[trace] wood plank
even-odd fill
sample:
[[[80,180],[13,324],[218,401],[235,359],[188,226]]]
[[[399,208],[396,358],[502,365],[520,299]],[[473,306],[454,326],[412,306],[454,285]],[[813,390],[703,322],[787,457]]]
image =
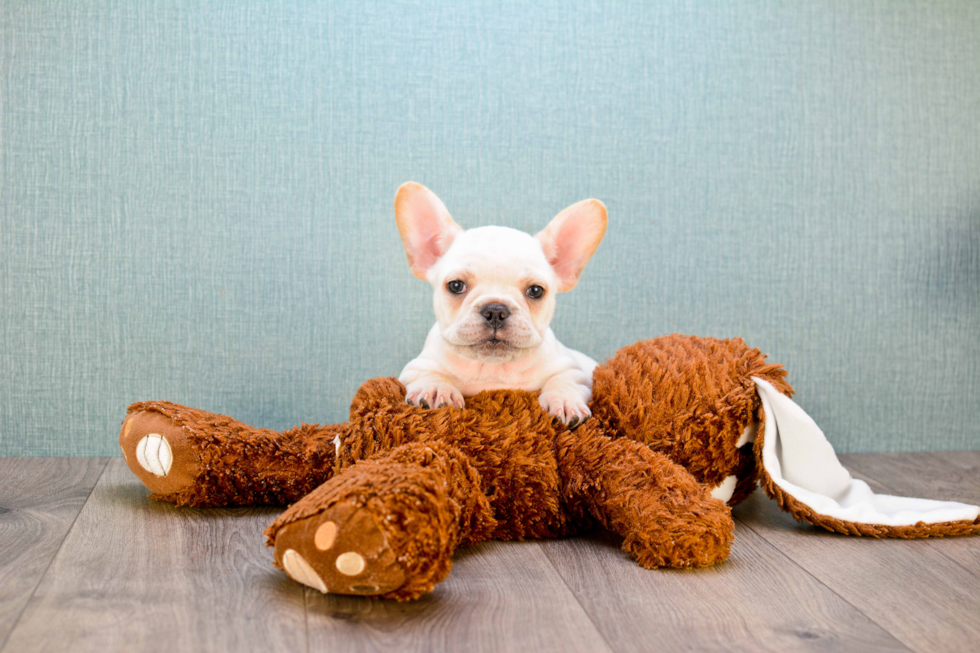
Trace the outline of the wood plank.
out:
[[[842,458],[855,475],[869,482],[873,480],[881,485],[884,491],[893,494],[943,500],[949,500],[980,505],[980,451],[963,451],[921,454],[854,454]],[[971,574],[980,574],[980,536],[934,539],[934,548],[954,560]]]
[[[111,461],[9,638],[5,651],[101,651],[129,650],[152,651],[226,651],[271,650],[306,651],[304,589],[271,566],[271,553],[265,549],[262,531],[280,509],[232,509],[200,510],[174,507],[147,499],[148,492],[119,458]]]
[[[27,458],[0,458],[0,650],[61,545],[108,462],[106,458],[49,459]]]
[[[840,456],[841,462],[857,476],[867,476],[893,491],[904,493],[919,492],[919,496],[936,499],[961,501],[971,503],[980,502],[980,451],[963,451],[959,452],[872,454],[851,454]]]
[[[740,520],[748,527],[776,546],[817,579],[913,650],[920,651],[973,651],[980,636],[980,576],[970,573],[943,552],[941,540],[909,540],[861,538],[838,535],[796,521],[759,491],[737,509]],[[921,464],[910,470],[911,476],[926,480],[929,476]],[[866,477],[876,492],[891,490]],[[845,464],[854,462],[851,456],[841,456]],[[917,457],[927,458],[929,454],[906,454]],[[855,469],[855,477],[864,476]]]
[[[754,532],[738,523],[731,558],[716,567],[693,570],[644,570],[619,549],[618,537],[605,533],[544,543],[545,551],[613,649],[617,651],[816,651],[835,650],[872,651],[876,650],[907,651],[903,645],[792,562]]]
[[[962,484],[956,484],[960,491],[966,493],[964,497],[975,497],[970,501],[977,501],[980,496],[980,476],[976,475],[980,472],[980,450],[973,450],[969,451],[941,452],[934,452],[927,454],[931,457],[940,460],[944,464],[957,467],[966,472],[967,476],[961,476]]]
[[[295,584],[273,568],[261,532],[280,509],[193,510],[155,503],[119,459],[111,462],[96,485],[104,459],[38,460],[0,459],[0,517],[0,629],[6,615],[9,640],[3,650],[290,650],[537,650],[873,650],[971,650],[980,634],[980,538],[916,541],[867,540],[833,535],[795,522],[760,493],[737,509],[736,541],[730,561],[709,570],[647,572],[620,551],[615,537],[604,533],[566,540],[516,543],[491,542],[459,553],[449,579],[423,600],[403,604],[348,597],[324,596]],[[980,451],[950,454],[852,455],[841,459],[878,491],[972,502],[980,501]],[[82,509],[87,490],[96,487]]]
[[[490,542],[458,552],[449,578],[438,586],[433,593],[417,601],[402,603],[325,595],[311,590],[308,595],[308,618],[311,650],[378,651],[589,651],[610,651],[609,647],[545,555],[539,541],[521,542]]]

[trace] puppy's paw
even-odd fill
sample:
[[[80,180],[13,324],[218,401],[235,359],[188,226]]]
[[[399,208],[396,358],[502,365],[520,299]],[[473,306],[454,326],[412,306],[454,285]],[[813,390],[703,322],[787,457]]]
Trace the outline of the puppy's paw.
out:
[[[551,390],[543,392],[539,398],[539,402],[543,409],[569,427],[573,429],[581,424],[591,416],[591,412],[580,393],[574,390]]]
[[[407,385],[406,401],[411,405],[426,408],[439,408],[443,406],[453,406],[457,408],[463,408],[465,404],[464,399],[460,391],[450,384],[443,382],[421,381]]]

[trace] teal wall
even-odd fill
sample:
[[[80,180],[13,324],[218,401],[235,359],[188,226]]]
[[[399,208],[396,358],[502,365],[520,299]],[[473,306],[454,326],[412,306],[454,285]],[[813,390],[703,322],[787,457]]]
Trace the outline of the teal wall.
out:
[[[255,425],[282,428],[300,421],[339,421],[361,380],[395,373],[418,352],[432,320],[429,290],[409,274],[391,211],[394,191],[402,181],[417,180],[437,191],[463,226],[497,223],[535,231],[565,205],[592,195],[605,201],[611,217],[607,237],[574,293],[562,297],[553,327],[561,340],[600,359],[636,340],[670,332],[742,337],[788,366],[799,399],[840,451],[980,449],[980,3],[923,1],[574,3],[476,2],[46,2],[6,0],[0,8],[0,455],[114,455],[118,425],[129,402],[157,397],[229,414]]]

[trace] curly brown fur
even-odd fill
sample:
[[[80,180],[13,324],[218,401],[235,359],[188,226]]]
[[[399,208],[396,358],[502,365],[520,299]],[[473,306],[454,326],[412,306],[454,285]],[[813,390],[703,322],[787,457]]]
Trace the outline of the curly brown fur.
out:
[[[331,427],[300,427],[281,434],[249,427],[229,418],[162,403],[134,405],[134,412],[166,412],[202,463],[191,487],[162,498],[200,505],[297,498],[307,493],[266,531],[280,561],[287,551],[303,560],[299,575],[312,573],[332,591],[347,591],[332,564],[339,552],[311,547],[317,527],[328,521],[343,532],[345,545],[371,549],[364,557],[380,567],[376,575],[363,571],[355,588],[387,586],[386,597],[411,598],[429,590],[448,573],[454,548],[486,539],[544,538],[573,534],[598,522],[624,536],[623,547],[644,566],[704,566],[726,558],[733,533],[729,509],[665,453],[680,453],[689,464],[722,457],[718,465],[701,464],[702,475],[710,479],[739,472],[753,478],[753,459],[732,446],[759,406],[729,367],[781,379],[779,366],[766,366],[757,350],[748,350],[739,340],[722,343],[674,336],[623,349],[597,371],[596,418],[572,433],[541,410],[535,393],[516,391],[485,392],[468,399],[466,409],[425,410],[405,404],[405,388],[395,379],[368,380],[355,394],[348,423]],[[669,410],[653,417],[669,421],[662,434],[645,410],[629,410],[630,402],[667,402]],[[706,400],[723,413],[723,420],[696,409]],[[718,379],[687,386],[693,377],[714,372]],[[303,480],[326,481],[315,490],[301,485]],[[701,456],[691,450],[699,445],[708,449]],[[681,429],[696,431],[686,440]],[[336,457],[332,439],[340,438]]]
[[[497,524],[492,534],[493,539],[549,538],[569,534],[572,530],[559,491],[561,482],[554,447],[554,437],[564,428],[542,410],[537,401],[537,393],[504,390],[481,393],[468,399],[466,409],[447,407],[428,411],[405,403],[405,387],[394,378],[368,380],[356,394],[351,409],[351,431],[341,442],[337,470],[342,470],[364,458],[409,442],[442,442],[457,448],[466,455],[480,475]]]
[[[726,558],[732,538],[730,509],[708,491],[732,475],[738,479],[728,505],[742,501],[755,487],[764,427],[753,445],[736,447],[746,428],[762,421],[761,404],[752,377],[761,377],[789,396],[784,370],[738,339],[720,340],[672,335],[625,347],[594,371],[593,418],[574,432],[557,423],[539,407],[537,393],[500,390],[467,398],[465,407],[428,410],[406,405],[404,386],[392,377],[367,381],[356,393],[347,424],[300,427],[281,433],[249,427],[230,418],[159,401],[132,405],[119,437],[131,469],[163,500],[199,505],[297,502],[268,528],[267,537],[276,548],[276,560],[296,579],[323,591],[408,599],[430,590],[448,574],[454,549],[487,539],[547,538],[573,534],[599,523],[623,536],[623,547],[644,567],[709,565]],[[978,532],[980,523],[964,523],[891,529],[838,522],[816,514],[780,491],[764,471],[761,475],[766,492],[797,517],[839,532],[877,536],[915,537]],[[174,451],[173,470],[160,479],[134,463],[137,442],[152,429],[165,431]]]
[[[721,340],[673,334],[635,344],[621,349],[609,360],[595,369],[592,408],[595,419],[604,424],[611,433],[643,443],[686,468],[696,479],[712,487],[734,473],[740,480],[729,504],[733,505],[747,496],[754,487],[754,458],[749,451],[736,447],[743,430],[758,419],[761,404],[751,377],[756,376],[769,380],[780,391],[791,394],[792,390],[784,379],[786,372],[779,364],[767,364],[760,349],[750,349],[740,338]]]
[[[565,485],[564,491],[570,504],[580,504],[606,528],[624,537],[623,547],[644,567],[698,567],[711,565],[727,558],[733,534],[733,524],[729,508],[720,500],[712,498],[704,485],[696,481],[687,471],[664,456],[634,441],[608,439],[597,423],[587,423],[575,433],[565,432],[558,436],[559,459]]]
[[[312,517],[342,502],[347,502],[368,511],[383,534],[386,544],[404,573],[406,583],[381,597],[402,600],[415,598],[429,591],[449,573],[452,555],[457,547],[486,539],[496,526],[489,504],[481,489],[479,475],[464,455],[446,444],[435,442],[402,445],[386,453],[352,465],[345,473],[322,485],[285,512],[266,531],[269,545],[277,545],[277,536],[281,529],[296,521]],[[331,571],[327,565],[316,570],[324,577]],[[315,568],[321,562],[313,555],[307,554]]]
[[[129,408],[120,435],[120,442],[129,463],[137,441],[148,433],[143,424],[156,426],[153,415],[161,415],[168,419],[178,437],[171,438],[176,467],[180,462],[183,484],[171,484],[150,474],[131,462],[130,467],[154,492],[152,498],[181,505],[208,507],[231,505],[287,505],[306,495],[332,475],[334,458],[333,438],[347,430],[347,425],[303,425],[281,432],[253,428],[229,417],[162,401],[133,403]]]

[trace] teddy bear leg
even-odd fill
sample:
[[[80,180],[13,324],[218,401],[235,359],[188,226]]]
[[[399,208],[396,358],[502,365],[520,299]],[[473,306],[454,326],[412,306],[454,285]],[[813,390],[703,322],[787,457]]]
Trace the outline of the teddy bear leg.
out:
[[[725,340],[684,336],[673,334],[639,342],[623,348],[595,370],[592,408],[596,421],[605,425],[609,433],[643,443],[685,467],[695,478],[712,489],[714,496],[724,499],[732,507],[755,491],[757,474],[751,442],[760,417],[761,404],[752,377],[761,377],[771,382],[781,392],[793,394],[785,380],[786,372],[781,365],[769,363],[759,349],[750,348],[739,338]]]
[[[351,466],[288,509],[267,530],[268,544],[275,547],[275,561],[292,579],[326,593],[349,594],[405,600],[420,597],[448,575],[455,548],[488,538],[495,525],[490,505],[481,488],[480,477],[465,455],[455,448],[442,443],[410,443]]]
[[[606,527],[624,537],[623,547],[644,567],[699,567],[711,565],[727,558],[733,534],[733,523],[728,506],[722,501],[711,496],[709,490],[682,467],[644,445],[625,439],[613,440],[602,434],[601,427],[589,422],[573,433],[567,432],[559,436],[558,445],[560,469],[565,483],[566,500],[572,508],[590,514]]]
[[[228,417],[166,402],[142,402],[131,405],[120,429],[119,442],[126,462],[135,475],[151,490],[153,498],[182,505],[209,507],[230,505],[283,504],[294,502],[328,479],[333,473],[336,445],[334,440],[347,429],[347,425],[310,426],[305,424],[281,433],[249,426]]]

